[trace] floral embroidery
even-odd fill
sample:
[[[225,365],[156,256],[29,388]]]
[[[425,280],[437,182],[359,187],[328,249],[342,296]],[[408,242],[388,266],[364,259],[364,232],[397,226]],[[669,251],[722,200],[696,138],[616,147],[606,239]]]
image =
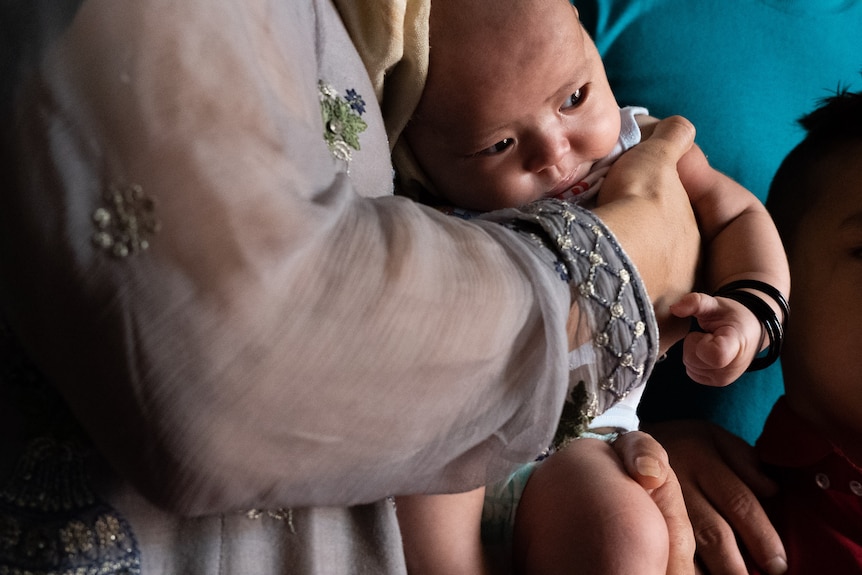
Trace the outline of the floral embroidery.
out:
[[[319,95],[324,126],[324,138],[332,154],[338,159],[349,163],[352,157],[352,150],[360,150],[359,136],[368,126],[361,116],[365,111],[365,101],[354,89],[348,89],[343,97],[330,85],[319,81]]]
[[[92,574],[109,575],[137,575],[141,574],[139,553],[134,536],[125,520],[90,491],[84,467],[84,454],[74,442],[61,442],[45,436],[35,440],[27,447],[11,477],[7,478],[0,490],[0,574],[7,575],[29,574],[62,575]]]
[[[563,409],[553,441],[554,450],[561,449],[586,431],[592,419],[596,416],[598,411],[597,398],[587,390],[586,383],[582,380],[573,386],[564,404]]]
[[[146,195],[141,186],[136,184],[125,185],[111,184],[103,198],[107,205],[97,208],[91,216],[96,230],[92,237],[93,243],[118,258],[124,258],[136,252],[148,249],[150,236],[158,232],[161,224],[155,216],[155,201]]]
[[[346,99],[352,109],[356,111],[360,115],[364,114],[365,110],[365,103],[363,98],[353,89],[348,89],[346,93]]]

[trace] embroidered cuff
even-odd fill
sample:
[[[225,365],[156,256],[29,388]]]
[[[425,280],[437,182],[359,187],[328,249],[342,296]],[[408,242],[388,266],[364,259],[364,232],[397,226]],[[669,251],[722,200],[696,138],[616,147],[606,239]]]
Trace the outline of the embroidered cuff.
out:
[[[637,386],[642,384],[651,372],[656,361],[658,349],[658,329],[652,305],[635,267],[608,228],[591,212],[579,206],[555,199],[539,200],[520,209],[511,209],[483,214],[481,218],[499,223],[524,236],[543,249],[538,251],[570,286],[583,315],[588,318],[596,352],[598,404],[594,414],[602,412]],[[589,388],[592,382],[585,382]]]

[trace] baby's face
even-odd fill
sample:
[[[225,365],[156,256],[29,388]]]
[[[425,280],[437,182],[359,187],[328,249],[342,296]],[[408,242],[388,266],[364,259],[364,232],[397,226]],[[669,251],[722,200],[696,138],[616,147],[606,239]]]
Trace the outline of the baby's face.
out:
[[[442,198],[464,208],[487,210],[519,206],[544,197],[555,196],[579,183],[594,162],[611,152],[619,136],[620,122],[618,107],[595,46],[579,22],[576,11],[566,0],[519,1],[497,8],[494,14],[469,17],[458,11],[456,21],[446,22],[432,15],[431,57],[429,75],[422,101],[405,134],[421,166]]]
[[[856,438],[847,448],[850,456],[862,463],[862,448],[857,441],[862,435],[862,160],[862,143],[846,148],[839,157],[832,157],[820,172],[814,185],[819,188],[818,197],[808,209],[797,230],[791,251],[790,266],[792,277],[791,312],[782,360],[790,400],[795,409],[825,429],[842,436]]]

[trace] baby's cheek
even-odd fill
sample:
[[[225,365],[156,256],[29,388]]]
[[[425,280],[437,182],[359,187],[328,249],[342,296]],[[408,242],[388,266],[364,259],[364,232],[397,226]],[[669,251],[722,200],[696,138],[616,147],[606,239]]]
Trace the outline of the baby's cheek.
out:
[[[485,175],[479,185],[486,210],[494,210],[513,207],[519,207],[529,203],[530,199],[525,197],[523,187],[519,185],[517,181],[510,178],[499,177],[499,175]]]
[[[510,182],[509,185],[510,192],[513,199],[513,206],[522,206],[544,198],[549,191],[534,175],[524,175]]]

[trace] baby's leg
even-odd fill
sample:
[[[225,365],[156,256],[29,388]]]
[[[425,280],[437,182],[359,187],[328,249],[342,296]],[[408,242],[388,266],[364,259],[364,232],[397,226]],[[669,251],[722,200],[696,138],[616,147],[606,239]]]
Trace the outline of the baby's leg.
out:
[[[628,475],[613,448],[605,442],[594,439],[578,439],[551,456],[538,467],[526,485],[516,516],[514,549],[516,569],[525,573],[546,574],[557,573],[641,575],[666,573],[669,549],[669,537],[664,517],[647,492]]]
[[[408,572],[412,575],[440,574],[445,575],[477,575],[487,573],[480,532],[484,491],[484,487],[466,493],[435,495],[416,495],[396,498],[396,510],[401,530]]]

